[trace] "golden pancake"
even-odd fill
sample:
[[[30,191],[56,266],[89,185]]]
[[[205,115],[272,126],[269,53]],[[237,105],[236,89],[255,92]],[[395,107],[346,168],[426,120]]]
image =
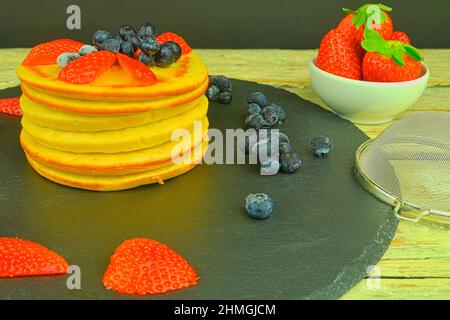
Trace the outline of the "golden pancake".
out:
[[[206,116],[208,104],[204,99],[202,103],[188,111],[173,117],[144,125],[117,130],[94,132],[74,132],[50,129],[35,124],[25,113],[22,119],[22,125],[25,131],[28,133],[40,143],[47,147],[63,151],[79,153],[113,153],[139,150],[152,147],[170,141],[173,132],[178,129],[184,129],[191,130],[194,126],[195,120],[203,121]]]
[[[20,80],[28,86],[53,95],[74,99],[104,101],[137,101],[167,97],[171,97],[181,95],[194,90],[200,87],[207,81],[208,73],[206,67],[200,58],[195,52],[184,55],[176,62],[167,68],[152,67],[150,68],[158,78],[158,82],[149,86],[136,86],[135,83],[120,66],[115,65],[101,75],[91,83],[81,85],[69,83],[58,79],[60,68],[56,65],[26,66],[20,65],[17,69],[17,73]]]
[[[39,143],[23,130],[20,137],[21,144],[28,157],[29,157],[52,168],[77,174],[92,175],[103,175],[107,176],[116,175],[120,175],[152,170],[172,164],[172,152],[179,143],[178,141],[171,141],[152,148],[135,151],[110,154],[102,153],[71,153],[48,148]],[[190,132],[191,140],[189,144],[183,145],[183,154],[185,154],[194,147],[202,143],[206,138],[206,134],[208,127],[208,123],[206,119],[202,126],[204,131]]]
[[[32,101],[23,94],[20,100],[21,107],[27,118],[35,124],[44,127],[57,130],[70,131],[95,132],[109,130],[117,130],[135,126],[139,126],[169,118],[175,116],[192,109],[202,103],[207,103],[207,98],[203,96],[186,104],[170,108],[153,110],[134,114],[118,115],[93,115],[64,112],[41,105]]]
[[[107,176],[79,175],[57,170],[40,163],[28,157],[28,160],[32,167],[41,175],[52,181],[65,185],[77,188],[100,191],[111,191],[127,189],[147,184],[158,183],[163,183],[163,181],[187,172],[196,166],[196,163],[200,162],[207,147],[207,141],[203,145],[203,151],[191,153],[192,159],[189,164],[172,164],[168,166],[149,171],[118,176],[106,177]]]

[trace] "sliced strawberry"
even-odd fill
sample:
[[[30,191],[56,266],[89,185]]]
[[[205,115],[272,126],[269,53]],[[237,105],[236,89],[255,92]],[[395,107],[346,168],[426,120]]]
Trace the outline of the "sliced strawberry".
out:
[[[13,97],[15,98],[10,98],[0,99],[0,112],[12,115],[20,116],[22,115],[22,111],[20,107],[20,101],[19,97]]]
[[[63,274],[67,272],[69,267],[68,263],[60,256],[54,252],[36,243],[27,240],[15,238],[10,238],[0,237],[0,277],[8,277],[29,276],[42,275]]]
[[[98,51],[81,57],[75,60],[69,64],[61,70],[58,77],[60,80],[74,84],[84,84],[93,82],[97,78],[106,71],[114,64],[116,60],[116,56],[114,53],[107,51]]]
[[[60,39],[40,44],[34,47],[27,56],[22,63],[24,66],[47,65],[56,64],[58,56],[63,53],[68,52],[78,52],[79,50],[84,44],[80,42],[69,39]]]
[[[165,43],[166,42],[172,41],[176,42],[180,46],[182,50],[182,54],[186,54],[191,53],[192,49],[185,41],[182,37],[174,33],[168,32],[166,32],[156,37],[156,40],[161,44]]]
[[[137,84],[142,85],[151,85],[159,81],[155,74],[151,71],[149,67],[143,63],[139,61],[120,53],[118,53],[117,56],[118,61],[122,69],[133,79],[134,79]]]
[[[125,294],[137,294],[141,295],[150,294],[157,294],[192,286],[197,284],[199,278],[195,270],[188,263],[184,258],[170,248],[163,244],[153,240],[144,238],[136,238],[125,241],[117,248],[112,256],[102,281],[106,288]]]

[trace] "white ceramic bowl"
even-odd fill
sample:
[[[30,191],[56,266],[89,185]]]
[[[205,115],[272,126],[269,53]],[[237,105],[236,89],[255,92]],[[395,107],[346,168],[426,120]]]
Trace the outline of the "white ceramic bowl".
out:
[[[310,70],[312,85],[314,90],[323,102],[331,108],[336,113],[343,118],[359,124],[379,124],[391,121],[395,116],[404,111],[416,103],[423,93],[427,85],[429,78],[429,71],[426,65],[422,63],[422,76],[415,80],[403,82],[373,82],[348,79],[331,74],[318,68],[315,64],[316,58],[310,61]]]

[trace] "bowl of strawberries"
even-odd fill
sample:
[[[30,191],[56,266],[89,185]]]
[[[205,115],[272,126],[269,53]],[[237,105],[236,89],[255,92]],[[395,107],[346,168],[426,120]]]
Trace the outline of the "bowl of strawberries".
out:
[[[341,117],[360,124],[378,124],[391,121],[400,113],[406,110],[417,102],[426,88],[429,78],[429,71],[424,61],[422,53],[412,45],[410,40],[406,33],[399,31],[394,31],[392,20],[388,13],[393,9],[379,3],[375,5],[367,4],[355,11],[344,9],[347,14],[337,27],[326,34],[321,42],[317,56],[312,59],[310,63],[311,80],[313,89],[325,104]]]

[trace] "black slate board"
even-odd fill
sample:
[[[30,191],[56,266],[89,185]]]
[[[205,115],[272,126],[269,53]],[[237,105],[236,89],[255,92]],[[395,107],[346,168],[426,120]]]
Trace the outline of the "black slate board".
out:
[[[124,240],[135,237],[147,237],[163,242],[182,254],[197,270],[201,278],[198,286],[180,291],[146,298],[175,299],[337,299],[365,276],[368,266],[376,264],[386,249],[395,232],[397,221],[391,213],[391,208],[374,198],[363,189],[352,175],[354,151],[367,137],[350,123],[287,91],[249,82],[234,80],[234,99],[231,105],[211,104],[209,112],[211,127],[221,129],[242,127],[246,109],[246,96],[253,91],[264,91],[271,100],[283,104],[287,112],[287,120],[280,129],[289,135],[294,149],[300,152],[303,162],[301,170],[292,175],[260,176],[257,165],[201,165],[189,173],[160,185],[150,185],[126,191],[101,193],[74,189],[53,183],[37,175],[27,163],[18,143],[21,119],[0,114],[0,222],[0,236],[21,237],[40,243],[58,252],[72,264],[80,266],[82,273],[82,290],[67,290],[66,276],[0,279],[0,299],[101,299],[134,298],[105,290],[100,281],[113,250]],[[261,221],[250,219],[243,210],[244,197],[251,192],[267,192],[275,201],[274,215],[267,220]],[[328,159],[315,159],[309,150],[309,141],[315,135],[328,135],[335,140],[335,149]],[[3,96],[12,96],[13,90],[3,92]]]

